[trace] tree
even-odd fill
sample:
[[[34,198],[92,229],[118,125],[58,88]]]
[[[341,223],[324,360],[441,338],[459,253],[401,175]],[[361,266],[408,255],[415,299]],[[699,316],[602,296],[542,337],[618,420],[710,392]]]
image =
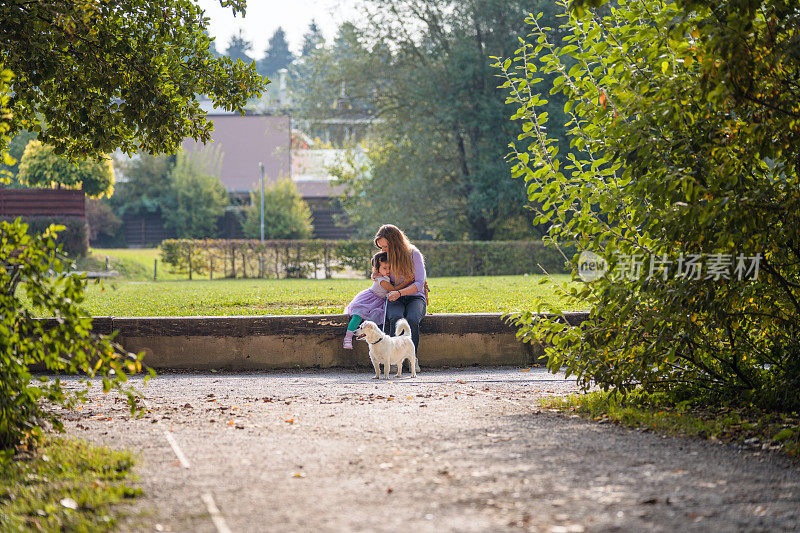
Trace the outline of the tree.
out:
[[[160,155],[140,154],[132,159],[120,162],[117,165],[123,179],[118,181],[114,195],[110,198],[110,202],[117,216],[132,215],[140,215],[162,213],[174,207],[171,203],[170,184],[169,176],[173,166],[174,156]]]
[[[0,6],[0,65],[14,73],[9,90],[10,136],[24,129],[36,132],[41,143],[53,146],[56,154],[78,158],[97,157],[120,150],[129,154],[138,151],[174,153],[187,137],[203,142],[209,141],[212,124],[198,102],[198,95],[208,95],[216,105],[232,110],[243,108],[249,98],[259,95],[265,84],[253,65],[237,64],[226,58],[214,58],[209,50],[210,40],[204,32],[207,22],[202,10],[191,0],[167,0],[156,3],[143,3],[138,0],[120,0],[113,2],[3,2]],[[244,12],[244,2],[240,0],[224,1],[236,12]]]
[[[270,78],[275,76],[279,70],[289,67],[295,58],[289,49],[288,41],[287,43],[284,30],[279,26],[269,40],[268,48],[265,51],[264,56],[259,63],[259,73]]]
[[[37,140],[31,140],[26,148],[19,165],[19,169],[16,177],[19,183],[30,187],[57,188],[62,187],[80,189],[90,198],[110,197],[113,193],[114,183],[114,169],[110,158],[76,162],[70,161],[55,154],[54,149],[50,146],[43,145]]]
[[[325,38],[314,19],[312,19],[308,29],[303,36],[303,42],[301,50],[301,58],[306,58],[310,56],[319,48],[325,45]]]
[[[238,33],[232,36],[226,51],[226,56],[233,61],[241,61],[245,64],[255,64],[254,60],[247,53],[252,51],[253,47],[252,43],[245,38],[241,28],[239,28]]]
[[[524,14],[549,3],[532,0],[493,0],[486,2],[472,2],[394,0],[370,3],[368,23],[360,27],[343,25],[330,52],[313,55],[314,76],[304,83],[309,92],[296,98],[300,115],[312,118],[325,114],[345,96],[348,105],[376,117],[366,155],[374,161],[356,189],[374,191],[402,189],[418,209],[403,211],[395,222],[405,227],[427,226],[426,234],[442,238],[489,240],[510,233],[508,226],[531,225],[524,206],[526,201],[524,184],[511,179],[503,160],[515,131],[505,118],[509,113],[498,90],[494,72],[489,67],[491,56],[513,53],[519,45],[518,37],[525,35]],[[373,194],[363,196],[349,195],[348,213],[353,219],[363,218],[363,212],[392,212],[396,196]],[[365,219],[364,233],[377,221]]]
[[[175,229],[180,238],[206,238],[216,236],[218,219],[222,216],[229,202],[227,191],[217,176],[208,172],[200,161],[184,153],[180,153],[169,175],[170,185],[171,208],[162,212],[166,225]]]
[[[351,23],[345,22],[340,27],[332,45],[328,47],[321,46],[302,57],[292,70],[293,95],[298,113],[304,118],[314,120],[329,119],[333,113],[349,110],[341,108],[342,100],[346,100],[348,109],[353,108],[367,112],[372,105],[373,87],[376,78],[372,78],[379,66],[370,62],[370,52],[360,41],[359,30]]]
[[[624,394],[636,387],[668,393],[674,401],[727,401],[788,410],[800,409],[800,290],[800,203],[798,89],[790,80],[800,69],[800,58],[790,53],[800,32],[800,13],[780,1],[751,2],[747,10],[734,9],[738,2],[676,4],[645,0],[618,4],[604,16],[591,8],[571,13],[564,3],[565,46],[554,46],[549,29],[530,16],[531,38],[513,56],[497,63],[522,130],[510,156],[515,176],[526,179],[531,200],[542,206],[537,221],[551,224],[547,239],[601,256],[587,259],[597,265],[604,259],[610,274],[563,293],[569,306],[590,307],[590,319],[574,329],[566,327],[559,309],[543,304],[539,309],[559,313],[560,320],[525,313],[516,316],[521,338],[530,342],[547,339],[550,369],[565,367],[586,387],[593,383]],[[566,95],[571,153],[559,160],[556,142],[548,134],[544,91]],[[556,75],[552,85],[544,84],[540,71]],[[577,275],[580,255],[571,258]]]
[[[310,208],[297,191],[294,183],[287,179],[278,182],[265,189],[264,198],[264,233],[265,239],[308,239],[311,235],[312,229]],[[261,194],[260,189],[251,191],[251,208],[247,210],[246,221],[243,228],[245,235],[249,238],[260,238],[261,210]]]
[[[22,130],[11,138],[8,143],[8,154],[14,161],[14,163],[7,165],[0,163],[0,172],[5,171],[9,173],[7,177],[14,179],[18,171],[19,163],[26,148],[30,141],[36,138],[36,134],[26,130]]]
[[[109,247],[117,247],[118,243],[117,231],[122,227],[122,221],[119,217],[115,215],[111,207],[106,200],[96,199],[88,199],[86,202],[86,220],[89,231],[89,241],[93,246],[106,247],[102,244],[113,244]]]
[[[203,33],[206,23],[202,10],[189,0],[166,0],[157,4],[130,0],[110,2],[0,2],[0,164],[14,165],[7,149],[12,137],[24,129],[37,132],[38,140],[54,147],[54,153],[78,159],[96,157],[118,150],[174,153],[186,136],[202,142],[209,141],[211,124],[197,101],[198,95],[209,95],[217,106],[238,110],[265,85],[253,67],[213,58],[208,50],[209,40]],[[47,420],[58,426],[58,417],[45,409],[46,402],[69,407],[85,395],[85,388],[65,390],[60,379],[34,381],[28,366],[40,363],[56,374],[80,374],[87,377],[102,377],[103,391],[117,390],[127,394],[131,411],[136,412],[135,392],[125,384],[128,375],[141,371],[141,357],[128,354],[107,337],[92,332],[92,320],[81,306],[87,280],[67,274],[67,266],[60,260],[54,236],[62,227],[52,226],[40,235],[29,235],[27,225],[18,219],[11,223],[0,223],[0,351],[0,461],[12,458],[16,444],[36,439]],[[243,0],[220,0],[243,13]],[[36,319],[36,314],[53,316],[51,323]],[[25,291],[25,302],[17,294],[17,287]],[[9,172],[3,171],[0,180],[9,181]]]

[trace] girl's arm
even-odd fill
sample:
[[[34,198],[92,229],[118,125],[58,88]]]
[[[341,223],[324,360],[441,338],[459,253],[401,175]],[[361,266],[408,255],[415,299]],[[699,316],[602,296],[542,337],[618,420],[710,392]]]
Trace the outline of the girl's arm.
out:
[[[380,284],[385,290],[390,291],[399,290],[408,286],[414,282],[413,276],[409,281],[404,281],[403,283],[394,285],[387,281],[381,281]]]
[[[379,282],[382,288],[388,291],[392,291],[397,290],[396,286],[391,284],[390,282],[384,280]]]

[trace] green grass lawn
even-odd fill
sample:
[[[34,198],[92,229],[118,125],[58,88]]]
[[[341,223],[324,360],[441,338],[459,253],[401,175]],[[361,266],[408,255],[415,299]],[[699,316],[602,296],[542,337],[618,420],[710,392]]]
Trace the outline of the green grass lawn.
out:
[[[285,279],[239,280],[213,280],[140,282],[132,281],[107,281],[101,284],[90,282],[83,307],[92,316],[212,316],[290,314],[339,314],[356,293],[370,285],[369,279],[329,279],[325,280]],[[469,277],[433,278],[428,281],[431,289],[429,313],[479,312],[506,312],[512,310],[534,309],[537,295],[557,304],[552,285],[538,283],[542,276],[498,276],[494,277]],[[553,276],[559,283],[568,280],[568,275]]]
[[[62,531],[99,532],[112,530],[119,515],[126,512],[117,504],[141,494],[141,490],[130,485],[135,479],[131,473],[135,458],[131,453],[93,446],[83,441],[47,438],[42,445],[31,452],[23,453],[6,462],[0,460],[0,531]]]
[[[160,250],[156,248],[130,249],[93,249],[89,251],[88,256],[79,260],[76,267],[80,270],[103,270],[105,266],[105,261],[108,257],[110,269],[120,272],[120,279],[140,281],[153,280],[154,260],[158,259],[158,280],[178,280],[187,278],[186,274],[174,274],[169,272],[169,268],[161,262]]]
[[[92,316],[218,316],[284,314],[339,314],[356,293],[370,285],[367,279],[242,279],[188,280],[186,274],[173,274],[161,262],[159,248],[142,249],[91,249],[88,257],[81,259],[76,267],[81,270],[103,270],[108,256],[110,268],[120,272],[120,278],[99,283],[90,282],[84,309]],[[551,284],[539,285],[542,275],[506,276],[434,278],[428,281],[431,289],[429,313],[481,312],[507,312],[513,310],[535,309],[538,296],[552,303],[559,303]],[[559,285],[569,279],[568,275],[556,275],[552,277]],[[153,281],[153,262],[158,259],[158,281]]]

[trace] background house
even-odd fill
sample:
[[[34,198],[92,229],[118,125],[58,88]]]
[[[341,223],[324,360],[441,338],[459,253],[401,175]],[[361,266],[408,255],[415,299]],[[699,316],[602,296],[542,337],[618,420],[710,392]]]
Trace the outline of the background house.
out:
[[[214,121],[213,142],[205,145],[187,139],[183,144],[183,150],[192,153],[206,152],[211,154],[210,160],[219,157],[219,177],[231,195],[232,205],[223,222],[223,235],[230,238],[241,237],[240,216],[242,207],[250,204],[249,193],[260,185],[259,162],[263,162],[265,171],[265,187],[287,177],[292,179],[302,197],[309,205],[312,214],[313,238],[340,239],[349,237],[352,233],[348,227],[342,223],[344,213],[336,197],[343,192],[341,188],[335,189],[330,186],[331,177],[325,168],[334,163],[340,151],[331,149],[315,149],[313,141],[301,132],[292,131],[292,118],[286,114],[248,114],[244,116],[211,110],[208,117]]]
[[[264,164],[265,187],[285,178],[292,179],[302,197],[309,205],[312,214],[313,238],[338,239],[351,237],[352,232],[342,221],[346,219],[337,197],[343,191],[330,187],[331,177],[325,169],[338,158],[340,150],[315,148],[312,140],[300,131],[292,131],[292,118],[287,114],[248,113],[243,116],[209,107],[207,112],[214,125],[211,142],[204,144],[188,138],[181,145],[184,152],[196,155],[210,173],[217,174],[230,195],[231,205],[220,223],[220,235],[224,238],[241,238],[245,207],[250,206],[250,192],[260,188],[259,162]],[[164,225],[160,216],[138,216],[124,217],[126,240],[129,245],[138,246],[157,244],[165,238],[175,237]]]
[[[240,114],[213,112],[208,115],[214,124],[214,131],[211,132],[212,142],[204,145],[192,139],[186,139],[183,143],[183,151],[190,153],[205,152],[213,157],[219,155],[219,177],[231,195],[249,199],[249,194],[260,182],[259,162],[263,163],[265,171],[265,184],[270,184],[282,179],[291,178],[291,120],[288,115]],[[215,168],[208,168],[208,172],[215,172]]]

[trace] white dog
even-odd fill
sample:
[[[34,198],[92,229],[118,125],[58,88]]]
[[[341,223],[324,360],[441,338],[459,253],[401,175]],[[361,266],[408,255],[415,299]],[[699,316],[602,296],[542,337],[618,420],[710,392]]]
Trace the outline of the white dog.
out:
[[[399,319],[396,324],[395,337],[391,337],[383,333],[379,327],[373,321],[366,321],[359,325],[354,334],[355,339],[365,339],[369,346],[369,355],[375,371],[375,379],[380,379],[380,364],[384,364],[384,378],[388,379],[390,366],[395,363],[398,368],[396,376],[401,378],[403,361],[408,358],[412,377],[416,377],[417,364],[414,345],[411,336],[411,327],[405,319]]]

